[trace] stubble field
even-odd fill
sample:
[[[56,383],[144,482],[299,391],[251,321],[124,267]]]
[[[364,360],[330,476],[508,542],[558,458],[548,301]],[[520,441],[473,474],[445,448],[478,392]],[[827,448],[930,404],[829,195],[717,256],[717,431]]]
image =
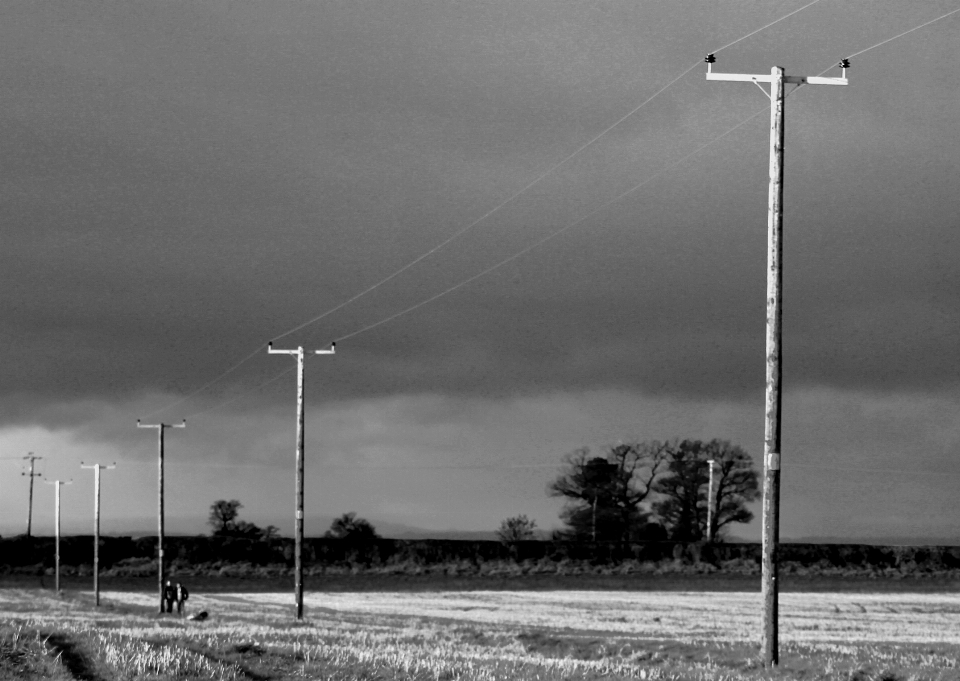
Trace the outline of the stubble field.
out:
[[[432,679],[760,679],[960,679],[960,593],[781,593],[781,665],[773,672],[758,663],[759,594],[752,592],[520,591],[314,592],[306,596],[306,621],[296,623],[290,593],[222,593],[191,596],[189,611],[210,613],[204,623],[156,613],[153,593],[104,591],[101,608],[94,609],[90,592],[74,592],[58,597],[49,590],[10,588],[0,590],[0,678],[113,680],[118,679]]]

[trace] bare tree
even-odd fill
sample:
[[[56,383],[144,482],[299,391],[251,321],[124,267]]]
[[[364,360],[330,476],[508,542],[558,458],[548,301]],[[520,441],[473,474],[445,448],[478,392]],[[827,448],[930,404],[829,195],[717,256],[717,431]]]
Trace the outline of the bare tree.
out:
[[[217,500],[211,506],[211,510],[208,520],[208,524],[212,526],[214,535],[224,535],[229,533],[234,529],[239,512],[243,505],[237,500]]]
[[[645,524],[649,515],[641,507],[653,491],[653,484],[668,462],[668,448],[666,443],[652,441],[641,443],[619,444],[610,448],[605,457],[591,456],[588,448],[581,448],[567,456],[560,474],[547,488],[551,496],[562,496],[569,500],[560,516],[578,539],[599,539],[629,541],[638,528]]]
[[[709,460],[715,460],[715,491],[711,533],[714,538],[722,539],[722,530],[733,522],[749,522],[753,515],[746,505],[759,497],[758,477],[751,458],[745,450],[726,441],[714,439],[710,441],[686,440],[672,443],[669,447],[669,465],[653,487],[659,498],[653,506],[672,539],[679,541],[698,541],[706,536],[709,472]]]
[[[357,518],[355,512],[350,512],[344,514],[332,522],[330,528],[325,534],[325,537],[349,540],[353,542],[376,539],[378,536],[372,524],[363,518]]]
[[[511,544],[520,541],[532,540],[536,538],[536,522],[528,518],[525,514],[523,514],[503,520],[497,532],[497,536],[503,544]]]

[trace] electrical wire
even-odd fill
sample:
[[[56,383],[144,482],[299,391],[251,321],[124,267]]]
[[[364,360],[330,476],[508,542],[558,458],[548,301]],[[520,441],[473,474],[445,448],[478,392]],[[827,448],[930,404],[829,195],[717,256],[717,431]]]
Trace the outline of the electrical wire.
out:
[[[575,221],[549,234],[530,245],[488,268],[416,304],[357,330],[337,338],[334,342],[339,342],[356,336],[385,324],[420,308],[496,270],[566,232],[606,208],[667,173],[698,153],[722,139],[767,110],[770,106],[766,106],[717,137],[702,145],[628,190],[609,200]]]
[[[172,408],[187,401],[216,383],[237,369],[258,354],[268,345],[264,342],[252,352],[213,379],[203,385],[187,395],[165,406],[146,414],[141,418],[147,418]],[[202,412],[196,412],[195,415]]]
[[[957,13],[960,12],[960,7],[937,18],[924,23],[897,35],[880,42],[872,46],[851,54],[846,58],[849,59],[858,56],[906,35]]]
[[[383,466],[377,465],[366,466],[327,464],[320,462],[320,466],[325,470],[390,471],[415,470],[493,470],[498,469],[515,470],[555,468],[563,464],[475,464],[465,465],[443,464],[417,464],[400,466],[394,465]],[[237,464],[190,461],[177,462],[177,466],[204,468],[249,468],[265,469],[279,468],[274,464],[239,463]],[[117,460],[125,465],[131,465],[156,466],[156,462]]]
[[[800,468],[822,470],[842,471],[883,474],[933,475],[951,477],[960,477],[960,474],[943,471],[917,470],[892,469],[880,468],[869,468],[834,466],[823,466],[812,464],[800,464],[790,462],[781,465],[785,468]]]
[[[863,54],[911,33],[960,12],[960,7],[949,12],[894,36],[883,40],[873,45],[851,54],[846,57],[848,60]],[[834,64],[818,74],[820,77],[837,66]]]
[[[338,338],[339,341],[354,337],[414,311],[494,271],[544,244],[579,224],[593,215],[639,189],[714,143],[731,133],[770,107],[765,107],[729,130],[663,169],[634,187],[600,206],[576,221],[550,234],[511,256],[441,292],[401,311]],[[697,62],[629,113],[552,167],[509,199],[493,209],[476,221],[385,279],[338,306],[307,322],[275,338],[279,338],[299,330],[355,301],[435,252],[519,196],[619,125],[664,91],[689,73],[699,62]],[[265,347],[265,342],[225,371],[186,396],[147,415],[148,417],[167,410],[190,399],[242,366]],[[938,17],[851,54],[847,59],[858,56],[960,12],[958,8]],[[815,4],[821,0],[814,1],[714,51],[715,54]],[[262,384],[228,401],[192,414],[194,416],[223,407],[273,382],[290,371],[289,369]],[[818,75],[822,75],[836,67],[832,65]]]
[[[219,409],[235,402],[252,393],[256,392],[280,379],[282,377],[290,373],[294,370],[295,366],[290,366],[279,373],[270,379],[260,384],[241,393],[226,401],[190,414],[187,414],[185,418],[190,418]]]
[[[347,300],[311,319],[276,336],[275,339],[280,339],[315,323],[352,303],[388,282],[446,246],[509,204],[564,165],[636,113],[646,105],[693,70],[700,62],[696,62],[639,105],[560,161],[546,170],[542,174],[476,220],[459,230],[442,242],[388,276]]]
[[[687,159],[731,133],[764,111],[769,110],[768,105],[716,138],[698,148],[629,190],[606,202],[586,215],[539,240],[527,247],[492,266],[416,304],[357,330],[337,338],[335,342],[351,338],[401,317],[450,293],[494,271],[558,236],[605,208],[637,190],[682,163]],[[862,54],[959,12],[959,8],[941,16],[852,54],[849,58]],[[837,66],[832,65],[820,73],[820,76]],[[813,2],[795,11],[799,11],[816,3]],[[735,41],[722,50],[739,41]]]
[[[344,308],[392,280],[430,256],[439,251],[482,222],[511,203],[638,112],[662,93],[682,79],[702,62],[698,60],[656,92],[608,127],[549,168],[508,198],[446,239],[391,274],[339,304],[308,320],[278,335],[273,336],[271,340],[277,340],[303,329]],[[187,395],[146,415],[145,418],[165,411],[185,402],[221,380],[244,364],[257,354],[267,345],[265,341],[253,351],[228,369]],[[715,54],[732,46],[788,18],[821,1],[815,0],[711,52]]]
[[[480,470],[526,470],[559,469],[564,462],[536,464],[469,464],[465,465],[449,464],[370,465],[342,465],[317,462],[321,469],[331,471],[361,471],[365,472],[382,471],[461,470],[467,471]],[[960,477],[960,473],[954,473],[946,471],[893,469],[807,464],[788,462],[784,466],[788,469],[798,468],[813,470],[882,474],[911,475],[926,475],[944,477]],[[277,468],[276,464],[256,463],[221,463],[190,461],[181,461],[176,466],[200,468],[245,468],[270,469]],[[154,461],[145,461],[117,460],[120,464],[128,465],[157,466]]]
[[[633,109],[561,160],[550,167],[536,178],[502,202],[474,221],[458,231],[439,244],[390,275],[349,299],[301,324],[276,336],[275,339],[282,338],[315,323],[366,295],[446,246],[515,200],[591,146],[638,112],[657,97],[679,81],[702,63],[698,60]],[[715,54],[752,36],[821,1],[813,1],[722,47],[711,52]]]
[[[720,48],[713,51],[712,53],[715,54],[732,46],[760,32],[769,28],[783,20],[820,2],[822,0],[813,0],[813,1],[766,25]]]

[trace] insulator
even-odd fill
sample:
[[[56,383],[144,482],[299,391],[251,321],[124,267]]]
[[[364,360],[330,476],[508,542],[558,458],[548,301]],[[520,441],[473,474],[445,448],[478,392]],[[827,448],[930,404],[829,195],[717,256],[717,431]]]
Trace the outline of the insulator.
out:
[[[845,69],[850,67],[850,63],[849,59],[843,59],[839,62],[838,66]]]
[[[711,53],[704,58],[704,61],[709,64],[715,63],[716,59],[715,54]]]

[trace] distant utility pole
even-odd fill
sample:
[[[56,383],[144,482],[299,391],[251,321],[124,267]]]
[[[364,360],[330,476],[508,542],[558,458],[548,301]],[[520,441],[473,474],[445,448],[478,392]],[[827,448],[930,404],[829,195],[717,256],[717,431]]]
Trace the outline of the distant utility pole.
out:
[[[765,666],[778,665],[778,562],[781,435],[781,384],[782,272],[783,238],[782,225],[783,206],[784,130],[785,85],[790,84],[800,86],[810,84],[847,85],[846,70],[851,64],[845,58],[838,65],[842,70],[842,78],[786,76],[782,67],[774,66],[769,75],[712,73],[712,65],[716,60],[712,53],[704,59],[708,65],[706,80],[752,82],[762,89],[761,83],[770,83],[769,97],[771,104],[768,212],[768,241],[766,319],[766,377],[762,519],[762,599],[763,603],[761,647]]]
[[[712,528],[713,522],[714,500],[714,460],[712,459],[707,461],[709,468],[708,498],[707,517],[706,539],[707,543],[712,543],[713,539],[713,532]]]
[[[595,492],[592,504],[592,542],[596,543],[596,519],[597,499],[597,495]]]
[[[95,483],[94,498],[94,547],[93,570],[94,583],[95,605],[100,606],[99,571],[99,554],[100,532],[100,473],[102,469],[112,469],[116,468],[116,464],[106,465],[98,464],[86,465],[81,461],[81,468],[90,469],[94,470],[94,479]]]
[[[40,474],[34,473],[34,462],[44,457],[35,456],[31,451],[28,455],[23,457],[24,460],[29,460],[30,464],[29,473],[25,472],[21,475],[28,476],[29,480],[28,515],[26,536],[30,538],[32,531],[32,519],[33,485],[34,477],[40,477]]]
[[[44,480],[44,483],[55,485],[55,591],[60,594],[60,532],[61,528],[60,495],[60,489],[62,485],[72,484],[72,480],[67,481],[55,480],[54,481]]]
[[[284,354],[296,356],[298,373],[297,382],[297,422],[296,445],[296,480],[295,487],[296,491],[295,534],[295,585],[296,619],[303,620],[303,575],[302,550],[304,523],[304,351],[302,347],[292,350],[274,350],[271,341],[268,345],[268,354]],[[335,354],[335,343],[331,343],[330,350],[316,350],[313,354]]]
[[[138,418],[137,428],[157,428],[159,433],[158,440],[158,576],[159,612],[164,612],[164,580],[165,576],[164,557],[164,432],[166,428],[186,428],[186,419],[180,424],[173,425],[164,423],[152,424],[142,424]]]

